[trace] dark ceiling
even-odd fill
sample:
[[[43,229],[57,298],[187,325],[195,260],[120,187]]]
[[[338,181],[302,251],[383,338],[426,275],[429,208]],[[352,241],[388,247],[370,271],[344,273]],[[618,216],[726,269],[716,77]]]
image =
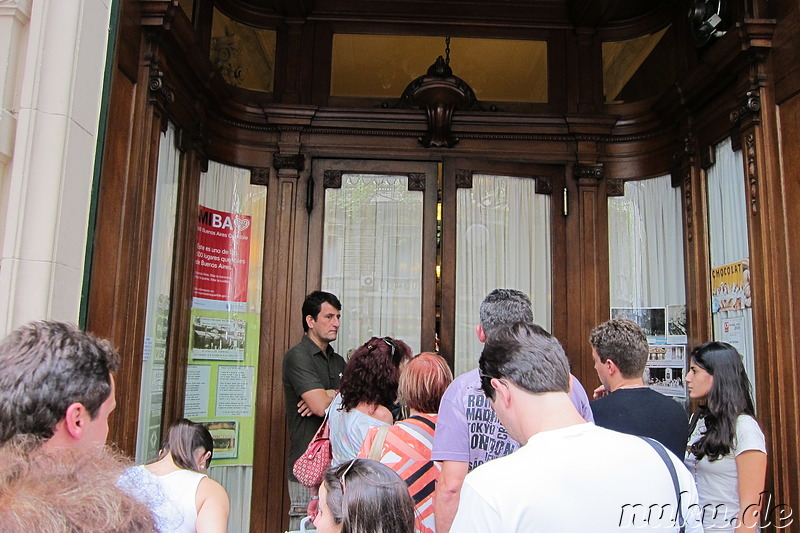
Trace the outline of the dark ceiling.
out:
[[[441,0],[242,0],[215,0],[215,4],[239,20],[257,19],[261,17],[295,17],[317,20],[354,20],[387,22],[394,19],[424,23],[478,23],[491,25],[506,24],[517,26],[552,27],[612,28],[636,23],[641,28],[643,19],[664,20],[665,14],[674,13],[680,0]]]

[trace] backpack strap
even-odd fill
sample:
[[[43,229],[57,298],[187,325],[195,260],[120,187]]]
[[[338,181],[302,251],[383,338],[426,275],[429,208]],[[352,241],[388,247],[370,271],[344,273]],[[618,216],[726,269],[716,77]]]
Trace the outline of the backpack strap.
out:
[[[670,474],[674,488],[677,500],[678,512],[677,514],[678,518],[679,533],[685,533],[685,521],[683,517],[681,505],[681,494],[680,485],[674,465],[668,453],[661,443],[646,437],[638,436],[644,441],[652,447],[658,454],[666,466]]]

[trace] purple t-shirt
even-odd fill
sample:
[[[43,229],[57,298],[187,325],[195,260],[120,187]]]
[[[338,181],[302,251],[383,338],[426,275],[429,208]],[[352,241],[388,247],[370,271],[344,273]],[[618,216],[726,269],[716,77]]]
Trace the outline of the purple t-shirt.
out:
[[[468,462],[470,470],[490,460],[510,454],[521,446],[510,437],[500,422],[480,386],[480,380],[478,368],[457,377],[445,392],[441,402],[431,458],[436,461],[453,461]],[[592,421],[593,417],[586,392],[576,378],[572,377],[572,389],[570,397],[581,415],[588,421]]]

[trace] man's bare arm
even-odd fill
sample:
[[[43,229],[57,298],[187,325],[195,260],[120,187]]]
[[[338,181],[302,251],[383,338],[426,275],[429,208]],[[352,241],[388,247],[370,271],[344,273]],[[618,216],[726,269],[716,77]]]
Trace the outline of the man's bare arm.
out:
[[[468,463],[459,461],[442,461],[442,470],[437,485],[434,498],[435,520],[435,525],[437,533],[449,533],[452,524],[458,509],[461,489],[468,470]]]
[[[309,416],[314,415],[322,417],[336,394],[336,390],[326,389],[313,389],[306,392],[301,395],[301,400],[297,405],[297,411],[302,416]]]

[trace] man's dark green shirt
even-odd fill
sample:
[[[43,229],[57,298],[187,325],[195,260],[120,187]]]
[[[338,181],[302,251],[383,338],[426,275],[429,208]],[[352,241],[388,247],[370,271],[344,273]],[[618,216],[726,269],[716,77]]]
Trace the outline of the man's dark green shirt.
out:
[[[283,359],[283,380],[286,404],[287,422],[290,439],[290,448],[288,462],[289,475],[293,480],[292,469],[294,463],[305,450],[322,422],[322,418],[314,415],[302,418],[297,411],[297,406],[303,393],[316,389],[338,389],[345,363],[344,359],[329,346],[325,353],[305,334],[300,343],[288,350]]]

